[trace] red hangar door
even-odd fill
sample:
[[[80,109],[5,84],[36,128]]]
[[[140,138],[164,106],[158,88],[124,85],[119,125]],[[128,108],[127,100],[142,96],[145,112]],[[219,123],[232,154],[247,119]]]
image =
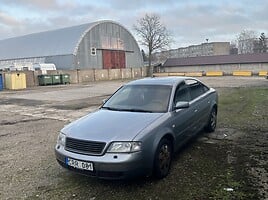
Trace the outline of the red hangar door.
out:
[[[125,53],[125,51],[113,50],[102,50],[103,66],[104,69],[113,69],[126,68]]]

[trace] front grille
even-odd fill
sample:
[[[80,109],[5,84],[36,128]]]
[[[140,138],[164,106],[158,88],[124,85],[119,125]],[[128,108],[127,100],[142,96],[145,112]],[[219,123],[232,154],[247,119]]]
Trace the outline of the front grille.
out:
[[[100,155],[102,152],[106,144],[107,143],[101,142],[89,141],[85,140],[81,140],[67,137],[66,140],[66,144],[65,149],[72,152],[89,155]]]

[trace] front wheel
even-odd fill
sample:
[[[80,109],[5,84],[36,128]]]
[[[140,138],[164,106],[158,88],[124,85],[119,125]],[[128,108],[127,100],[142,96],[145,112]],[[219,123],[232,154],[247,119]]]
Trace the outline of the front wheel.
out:
[[[217,120],[217,112],[215,107],[214,107],[211,112],[209,118],[208,124],[206,125],[205,130],[208,132],[214,132],[216,128]]]
[[[167,176],[170,170],[171,163],[172,157],[172,146],[171,142],[167,139],[163,138],[159,143],[155,154],[154,165],[154,174],[157,178],[161,179]]]

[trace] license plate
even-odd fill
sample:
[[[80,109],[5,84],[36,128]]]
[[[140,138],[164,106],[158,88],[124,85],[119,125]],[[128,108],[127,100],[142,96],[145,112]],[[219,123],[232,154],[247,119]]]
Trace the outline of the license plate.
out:
[[[81,161],[70,158],[66,158],[66,164],[75,168],[81,169],[84,170],[93,171],[93,163],[91,162]]]

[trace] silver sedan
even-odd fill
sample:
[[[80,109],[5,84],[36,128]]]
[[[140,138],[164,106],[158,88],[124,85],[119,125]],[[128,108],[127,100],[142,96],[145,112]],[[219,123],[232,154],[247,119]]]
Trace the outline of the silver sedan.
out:
[[[163,178],[169,174],[173,154],[185,143],[203,129],[212,132],[216,129],[218,96],[215,90],[205,85],[197,79],[188,77],[166,77],[164,78],[147,78],[133,81],[121,87],[102,105],[98,111],[89,114],[73,122],[62,129],[59,135],[55,149],[56,159],[62,166],[70,170],[83,174],[100,178],[109,179],[122,179],[145,175],[154,175],[158,178]]]

